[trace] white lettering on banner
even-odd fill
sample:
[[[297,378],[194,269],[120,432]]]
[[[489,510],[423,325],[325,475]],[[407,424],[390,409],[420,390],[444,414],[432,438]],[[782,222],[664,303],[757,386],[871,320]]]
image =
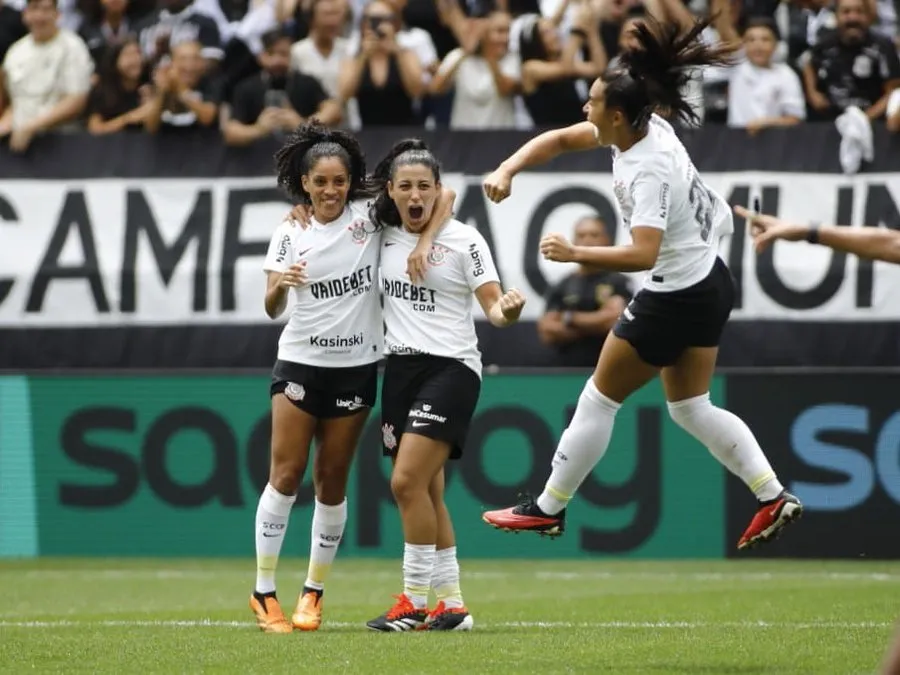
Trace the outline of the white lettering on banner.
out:
[[[236,179],[197,179],[46,181],[0,181],[0,327],[81,326],[211,323],[267,323],[262,303],[266,280],[260,268],[272,233],[286,213],[286,202],[270,178]],[[740,240],[724,239],[720,250],[738,281],[738,302],[734,319],[827,320],[897,320],[900,316],[900,266],[871,263],[803,243],[778,243],[772,253],[758,258],[739,227]],[[479,177],[448,174],[443,181],[457,193],[457,218],[479,228],[491,246],[504,286],[521,288],[531,299],[522,318],[535,320],[540,314],[547,285],[560,279],[574,267],[542,260],[537,249],[540,238],[551,231],[571,235],[575,220],[594,211],[615,225],[617,243],[627,242],[629,235],[617,216],[610,174],[525,173],[515,179],[512,197],[497,206],[484,199]],[[747,204],[761,194],[764,210],[790,219],[900,228],[900,176],[892,174],[834,175],[748,172],[704,174],[704,182],[734,203]]]

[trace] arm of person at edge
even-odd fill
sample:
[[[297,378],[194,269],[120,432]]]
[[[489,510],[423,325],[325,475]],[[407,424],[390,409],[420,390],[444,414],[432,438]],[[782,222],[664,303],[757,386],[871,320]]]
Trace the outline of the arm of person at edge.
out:
[[[768,215],[751,213],[748,209],[735,205],[734,210],[737,215],[746,219],[757,252],[761,252],[778,239],[789,241],[805,241],[815,229],[817,233],[817,243],[838,251],[854,254],[863,258],[895,263],[900,263],[900,232],[880,227],[850,227],[835,225],[817,226],[813,224],[797,224]]]
[[[425,228],[421,233],[417,245],[407,258],[407,273],[413,283],[417,283],[424,278],[428,265],[428,258],[433,243],[440,229],[453,215],[453,206],[457,195],[455,191],[442,185],[442,190],[436,201],[432,215]],[[293,207],[285,219],[304,228],[309,226],[311,215],[311,206],[300,204]]]
[[[476,298],[481,306],[485,316],[494,327],[501,328],[509,326],[518,321],[526,301],[524,295],[514,287],[503,294],[500,283],[493,281],[481,285],[475,291]]]

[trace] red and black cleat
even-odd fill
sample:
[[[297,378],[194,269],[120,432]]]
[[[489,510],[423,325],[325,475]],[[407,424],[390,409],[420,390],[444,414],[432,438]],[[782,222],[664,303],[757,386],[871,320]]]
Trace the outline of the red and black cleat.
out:
[[[516,506],[505,509],[485,512],[482,517],[484,521],[498,529],[511,532],[532,531],[544,536],[556,537],[562,535],[565,529],[565,509],[554,515],[548,515],[539,508],[534,498],[529,495],[524,495]]]
[[[758,510],[737,544],[738,550],[744,550],[778,538],[785,527],[802,516],[803,507],[800,501],[793,495],[784,490],[776,499],[766,502],[761,502]]]

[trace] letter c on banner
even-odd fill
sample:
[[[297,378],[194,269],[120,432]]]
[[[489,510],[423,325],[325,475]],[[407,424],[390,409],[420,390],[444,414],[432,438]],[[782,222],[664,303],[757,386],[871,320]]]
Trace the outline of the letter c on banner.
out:
[[[548,194],[538,205],[534,211],[528,225],[524,250],[523,270],[530,286],[538,294],[543,296],[547,290],[549,285],[539,267],[539,245],[545,223],[552,212],[561,207],[572,204],[583,204],[593,209],[606,225],[610,239],[614,242],[618,220],[617,213],[608,199],[596,190],[580,187],[562,189]]]

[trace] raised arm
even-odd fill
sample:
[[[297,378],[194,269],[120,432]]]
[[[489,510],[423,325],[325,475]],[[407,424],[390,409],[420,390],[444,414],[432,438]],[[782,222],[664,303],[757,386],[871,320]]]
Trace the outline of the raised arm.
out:
[[[594,125],[589,122],[582,122],[571,126],[542,133],[529,141],[499,166],[483,183],[484,190],[489,199],[498,203],[510,195],[513,178],[524,169],[543,164],[566,152],[592,149],[598,146]]]

